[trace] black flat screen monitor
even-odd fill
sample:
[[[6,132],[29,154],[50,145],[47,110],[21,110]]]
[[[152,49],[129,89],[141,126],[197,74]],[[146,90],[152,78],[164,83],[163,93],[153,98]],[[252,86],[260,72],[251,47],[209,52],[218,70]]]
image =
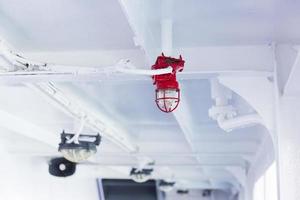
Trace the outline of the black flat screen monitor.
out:
[[[151,181],[151,180],[144,183],[137,183],[131,180],[108,179],[99,179],[98,182],[98,186],[103,188],[102,193],[102,198],[104,198],[105,199],[101,199],[101,195],[98,196],[100,196],[100,200],[157,200],[156,184],[155,181]],[[101,188],[98,189],[101,190]],[[100,185],[99,183],[100,180]]]

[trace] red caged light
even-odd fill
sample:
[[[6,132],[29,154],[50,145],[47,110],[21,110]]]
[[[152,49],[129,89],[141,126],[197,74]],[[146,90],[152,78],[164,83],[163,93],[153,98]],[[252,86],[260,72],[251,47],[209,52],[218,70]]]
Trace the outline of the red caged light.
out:
[[[180,101],[180,92],[179,85],[176,79],[176,74],[179,70],[180,73],[183,70],[185,61],[183,60],[181,56],[180,56],[178,60],[177,58],[167,57],[162,54],[163,55],[157,57],[156,63],[152,66],[152,70],[162,69],[170,67],[172,67],[172,73],[157,75],[152,76],[153,82],[154,80],[153,84],[156,85],[156,100],[155,100],[158,107],[161,111],[168,113],[173,111],[177,108]]]

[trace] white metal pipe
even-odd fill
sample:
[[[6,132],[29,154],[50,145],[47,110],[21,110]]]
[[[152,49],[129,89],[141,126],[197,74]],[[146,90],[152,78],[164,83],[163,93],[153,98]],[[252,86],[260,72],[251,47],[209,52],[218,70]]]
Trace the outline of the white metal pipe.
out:
[[[138,74],[122,73],[114,73],[112,74],[104,72],[78,73],[74,73],[68,72],[68,73],[45,71],[21,71],[17,72],[4,72],[0,73],[0,83],[30,83],[47,82],[51,81],[56,82],[66,82],[70,81],[74,82],[87,81],[148,81],[150,80],[148,76],[142,76]],[[212,71],[185,71],[177,74],[179,80],[202,79],[206,79],[215,78],[220,75],[224,76],[229,75],[235,77],[270,77],[270,72],[248,71],[228,71],[224,72]]]
[[[119,72],[120,72],[128,74],[145,75],[149,75],[149,76],[165,74],[172,73],[172,67],[169,66],[169,67],[163,69],[151,70],[136,69],[132,69],[120,68],[116,70]]]
[[[1,49],[4,57],[13,65],[18,66],[25,71],[16,71],[12,72],[0,73],[0,75],[50,75],[48,74],[58,75],[63,74],[74,75],[76,76],[80,74],[92,74],[94,75],[99,73],[102,74],[112,74],[116,72],[125,73],[127,74],[146,75],[150,76],[157,75],[172,73],[172,66],[165,69],[154,70],[150,70],[138,69],[131,64],[129,60],[125,59],[120,60],[117,64],[113,66],[101,67],[89,67],[69,66],[52,64],[33,61],[22,57],[9,51],[4,47]]]
[[[55,79],[55,76],[74,76],[72,77],[88,75],[89,76],[97,76],[99,77],[112,74],[118,72],[126,74],[141,75],[149,76],[165,74],[172,73],[172,67],[167,67],[169,68],[154,70],[130,69],[122,69],[120,68],[113,71],[109,71],[101,70],[103,71],[98,70],[98,71],[90,69],[88,70],[76,70],[62,71],[64,70],[58,71],[23,71],[5,72],[1,72],[0,74],[0,78],[10,77],[13,78],[13,77],[18,78],[24,78],[29,76],[32,77],[41,77],[52,76],[54,78],[48,77],[49,81]]]
[[[65,74],[77,76],[77,75],[88,74],[94,75],[99,74],[112,74],[118,72],[127,74],[146,75],[150,76],[157,75],[172,73],[172,67],[164,68],[166,69],[150,70],[138,69],[131,65],[129,60],[122,60],[114,66],[100,67],[89,67],[69,66],[52,64],[40,63],[28,60],[10,53],[5,53],[5,58],[9,58],[9,62],[10,62],[14,65],[18,64],[25,71],[19,71],[0,73],[0,75],[45,75],[51,74],[56,75]],[[27,71],[21,63],[27,64],[38,67],[38,69],[32,70],[28,69]]]
[[[173,37],[172,39],[173,34],[172,33],[172,28],[173,24],[172,19],[162,19],[161,24],[161,44],[162,52],[166,54],[168,56],[172,56],[173,42],[172,43]]]
[[[173,28],[172,11],[172,7],[173,3],[172,0],[162,0],[161,9],[161,17],[162,15],[161,24],[161,44],[162,52],[166,54],[168,56],[172,56],[173,46]]]

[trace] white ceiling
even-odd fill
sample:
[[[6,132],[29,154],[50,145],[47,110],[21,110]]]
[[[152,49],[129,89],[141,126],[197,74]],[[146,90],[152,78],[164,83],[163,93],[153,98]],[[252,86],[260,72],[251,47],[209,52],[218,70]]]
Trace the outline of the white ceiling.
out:
[[[248,170],[255,159],[261,144],[267,134],[265,128],[258,126],[243,128],[227,133],[218,127],[217,123],[208,117],[208,110],[214,103],[211,98],[209,77],[197,76],[179,81],[189,111],[183,120],[188,121],[192,146],[186,139],[182,125],[174,115],[160,112],[154,102],[154,88],[151,80],[131,80],[63,83],[57,83],[58,87],[66,94],[71,96],[111,122],[110,125],[121,128],[123,134],[127,134],[133,143],[138,145],[141,155],[154,158],[158,167],[169,167],[178,180],[191,180],[200,182],[215,181],[231,183],[237,182],[237,178],[225,168],[232,166]],[[78,1],[64,0],[20,1],[0,0],[0,35],[20,52],[34,59],[78,65],[94,65],[98,66],[113,64],[124,54],[136,62],[141,67],[145,67],[145,53],[134,45],[133,36],[142,35],[146,43],[142,47],[147,54],[150,42],[151,48],[160,46],[160,1],[141,1],[123,0],[129,7],[133,4],[141,5],[139,12],[124,10],[117,0],[103,1]],[[300,15],[292,5],[293,0],[286,3],[269,0],[245,1],[207,1],[188,0],[186,1],[174,1],[172,13],[174,21],[173,40],[174,46],[180,53],[180,48],[194,48],[192,52],[185,49],[187,59],[192,57],[185,66],[187,71],[202,69],[201,64],[206,63],[206,69],[222,70],[233,69],[254,70],[265,69],[269,70],[271,62],[265,47],[243,47],[243,52],[233,47],[218,48],[222,45],[266,45],[276,38],[279,40],[298,41],[300,29],[294,26],[299,18],[290,21],[292,16]],[[31,89],[21,84],[0,85],[0,109],[37,125],[57,138],[62,130],[73,131],[78,122],[51,104],[47,100]],[[53,149],[21,134],[3,128],[0,136],[12,153],[40,156],[58,155]],[[137,164],[137,160],[114,144],[104,138],[96,158],[99,166],[120,167],[128,168]],[[256,113],[247,102],[235,93],[231,103],[239,109],[240,114]],[[201,57],[197,53],[207,51],[200,46],[217,46],[207,50],[211,53]],[[143,28],[129,19],[133,16],[137,19],[144,19]],[[279,13],[284,16],[279,23],[275,12],[283,5]],[[275,29],[278,24],[285,24],[286,28]],[[235,56],[244,52],[251,52],[251,55]],[[211,55],[226,55],[218,59]],[[118,179],[128,176],[116,174]],[[16,139],[19,148],[13,148]],[[141,29],[147,33],[138,34]],[[159,173],[156,178],[164,177]],[[86,128],[86,132],[92,131]]]
[[[133,35],[132,32],[117,0],[107,1],[103,0],[99,1],[93,0],[88,2],[84,1],[61,0],[47,1],[44,0],[40,1],[31,0],[27,1],[14,1],[4,0],[0,2],[0,20],[1,26],[0,30],[1,35],[7,39],[18,49],[24,51],[47,51],[51,50],[55,51],[78,50],[99,50],[103,49],[107,50],[116,49],[128,49],[135,48],[131,39]]]
[[[267,44],[274,42],[278,42],[299,43],[299,36],[300,30],[297,24],[299,24],[300,16],[298,9],[300,5],[298,1],[274,0],[251,0],[237,1],[233,0],[225,1],[197,0],[188,0],[184,1],[178,0],[173,0],[171,7],[171,15],[174,24],[173,37],[173,44],[174,48],[179,48],[203,46],[224,45],[244,45]],[[126,5],[131,5],[127,7],[136,7],[136,9],[128,9],[135,18],[142,18],[148,25],[142,28],[147,32],[144,33],[151,42],[150,46],[160,47],[160,26],[162,3],[158,0],[149,1],[143,0],[137,4],[134,0],[120,0]],[[141,10],[144,12],[139,12]]]

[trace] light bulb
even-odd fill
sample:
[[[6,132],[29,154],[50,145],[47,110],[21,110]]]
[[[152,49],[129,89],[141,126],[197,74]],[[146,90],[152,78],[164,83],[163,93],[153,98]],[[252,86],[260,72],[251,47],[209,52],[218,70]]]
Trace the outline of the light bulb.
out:
[[[64,157],[65,158],[70,161],[73,162],[80,162],[86,160],[97,152],[97,151],[95,146],[91,146],[88,148],[63,148],[63,146],[60,150],[60,151]]]
[[[147,181],[151,178],[150,177],[149,175],[141,174],[134,174],[136,175],[132,175],[132,179],[136,182],[138,183],[142,183]]]
[[[101,138],[99,134],[97,135],[81,135],[77,138],[77,142],[72,141],[73,137],[75,137],[75,134],[65,133],[64,130],[61,134],[61,142],[59,145],[59,149],[58,147],[59,152],[61,152],[65,159],[75,163],[80,162],[86,160],[97,152],[97,148],[96,148],[100,143]]]
[[[159,109],[165,112],[171,112],[174,110],[175,110],[179,103],[179,90],[177,89],[159,89],[157,90],[156,91],[156,102]]]

